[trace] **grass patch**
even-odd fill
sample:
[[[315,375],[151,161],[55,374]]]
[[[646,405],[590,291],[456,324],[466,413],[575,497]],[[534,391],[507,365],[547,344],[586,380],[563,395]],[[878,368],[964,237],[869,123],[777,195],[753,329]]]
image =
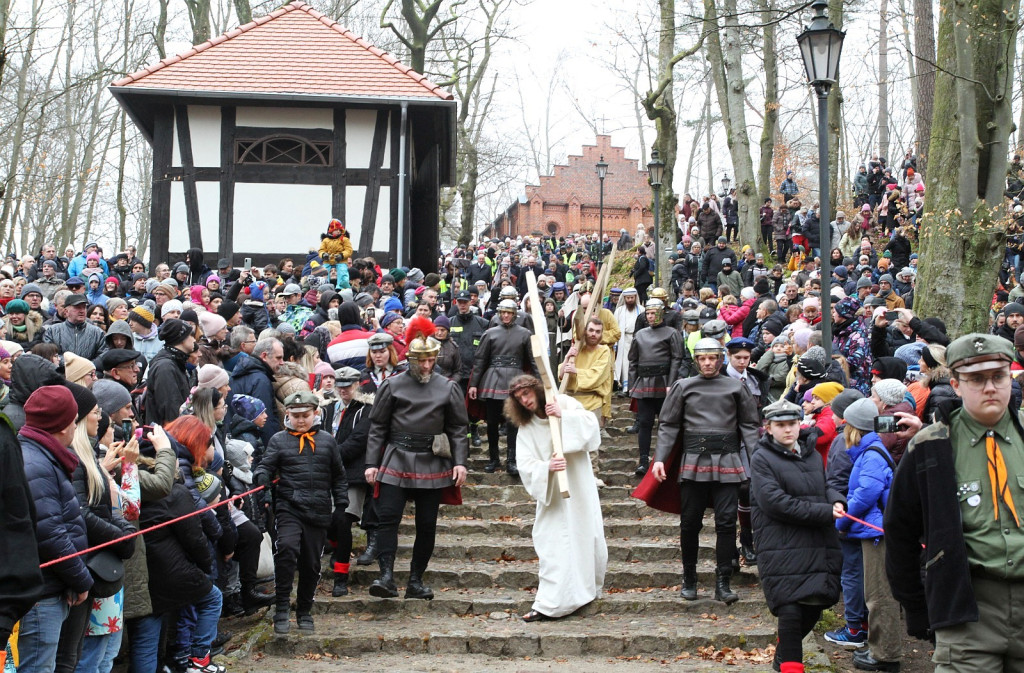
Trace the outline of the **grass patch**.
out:
[[[822,635],[826,632],[836,630],[842,627],[845,623],[844,617],[839,616],[832,608],[824,610],[820,619],[814,628],[815,633]]]

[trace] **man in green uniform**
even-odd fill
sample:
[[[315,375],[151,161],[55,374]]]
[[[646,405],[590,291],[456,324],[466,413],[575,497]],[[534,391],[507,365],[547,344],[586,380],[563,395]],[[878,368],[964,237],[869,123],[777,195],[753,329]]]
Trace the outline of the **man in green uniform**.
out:
[[[895,475],[884,517],[886,536],[886,570],[895,598],[905,607],[908,634],[924,639],[934,635],[936,673],[1024,671],[1024,530],[1020,526],[1024,510],[1024,433],[1017,409],[1008,409],[1011,392],[1010,364],[1013,358],[1013,344],[992,334],[969,334],[954,341],[947,350],[947,361],[953,374],[951,384],[961,399],[941,405],[935,422],[917,434],[911,441]]]

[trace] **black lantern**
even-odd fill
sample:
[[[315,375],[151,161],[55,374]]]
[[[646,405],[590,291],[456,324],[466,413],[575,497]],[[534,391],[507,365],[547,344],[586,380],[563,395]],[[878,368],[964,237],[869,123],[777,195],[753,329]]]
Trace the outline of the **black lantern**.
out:
[[[608,163],[604,161],[602,154],[596,166],[596,170],[599,181],[600,193],[599,216],[599,234],[597,247],[599,263],[603,262],[603,258],[605,253],[605,246],[603,238],[604,194],[604,182],[607,175]]]
[[[660,159],[660,155],[658,149],[652,149],[651,160],[647,165],[649,172],[649,181],[651,186],[656,189],[660,188],[663,178],[665,165]]]
[[[727,174],[723,174],[721,181],[721,196],[727,196],[729,193],[731,185],[731,181]]]
[[[808,80],[817,89],[826,94],[831,86],[838,78],[839,65],[845,32],[837,29],[824,14],[828,4],[826,0],[816,0],[810,4],[815,13],[810,24],[797,38]]]

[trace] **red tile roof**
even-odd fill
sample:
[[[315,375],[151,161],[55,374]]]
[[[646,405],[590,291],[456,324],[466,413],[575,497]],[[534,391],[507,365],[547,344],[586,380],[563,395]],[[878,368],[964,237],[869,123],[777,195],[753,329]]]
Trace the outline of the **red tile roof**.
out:
[[[194,47],[186,53],[168,58],[113,83],[113,87],[191,91],[275,94],[299,94],[380,98],[418,98],[452,100],[452,95],[401,63],[391,55],[375,47],[301,1],[296,1],[265,16]]]

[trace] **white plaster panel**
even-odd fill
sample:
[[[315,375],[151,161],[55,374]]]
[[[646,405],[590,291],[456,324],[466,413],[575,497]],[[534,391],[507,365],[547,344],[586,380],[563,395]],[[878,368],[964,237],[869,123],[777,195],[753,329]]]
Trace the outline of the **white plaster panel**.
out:
[[[349,169],[364,169],[369,167],[374,131],[376,123],[377,110],[346,110],[346,164]]]
[[[172,152],[171,165],[174,167],[178,167],[182,166],[179,148],[179,143],[177,126],[176,111],[172,110]]]
[[[329,108],[292,108],[270,107],[238,107],[236,113],[236,122],[238,126],[298,128],[306,129],[333,129],[333,110]]]
[[[367,188],[364,186],[347,186],[345,196],[345,218],[344,223],[350,235],[354,251],[359,249],[365,198]]]
[[[172,181],[169,217],[169,250],[178,251],[186,250],[189,246],[187,223],[187,217],[184,198],[184,187],[182,181]]]
[[[278,253],[319,247],[320,233],[324,232],[331,218],[332,188],[326,185],[298,185],[255,183],[236,183],[234,203],[234,233],[233,250],[257,253]]]
[[[390,250],[390,220],[391,210],[390,187],[381,186],[380,191],[373,242],[371,250]]]
[[[189,123],[194,166],[199,167],[220,167],[221,117],[220,107],[214,106],[188,106]]]
[[[218,182],[196,182],[203,249],[205,253],[205,262],[212,268],[216,263],[217,253],[219,249],[220,212],[219,208],[220,198],[220,187]]]

